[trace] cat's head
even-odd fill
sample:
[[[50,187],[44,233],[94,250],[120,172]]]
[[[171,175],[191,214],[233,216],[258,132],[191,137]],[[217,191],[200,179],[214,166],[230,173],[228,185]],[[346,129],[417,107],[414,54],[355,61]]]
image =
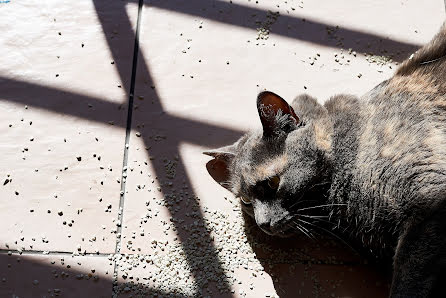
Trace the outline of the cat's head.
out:
[[[240,198],[243,210],[254,217],[259,227],[267,233],[272,235],[285,236],[296,228],[300,210],[318,204],[313,201],[321,199],[314,196],[314,192],[321,189],[318,185],[326,184],[329,174],[329,159],[331,148],[331,131],[326,109],[314,99],[306,95],[298,96],[291,106],[279,96],[269,91],[259,93],[257,100],[257,107],[263,130],[248,133],[231,145],[203,153],[215,157],[207,165],[208,170],[212,177],[224,187],[230,190],[235,196]]]

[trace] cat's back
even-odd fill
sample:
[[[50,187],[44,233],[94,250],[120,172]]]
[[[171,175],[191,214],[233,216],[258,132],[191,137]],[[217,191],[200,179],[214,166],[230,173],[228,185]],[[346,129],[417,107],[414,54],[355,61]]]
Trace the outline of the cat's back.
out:
[[[444,26],[433,40],[421,49],[410,59],[404,62],[392,78],[382,83],[364,96],[361,111],[361,125],[358,137],[358,148],[355,168],[357,172],[358,182],[363,189],[369,189],[368,194],[380,203],[384,203],[393,208],[395,212],[409,212],[410,208],[426,209],[446,199],[446,27]]]
[[[423,125],[432,124],[439,128],[443,127],[443,133],[445,132],[446,118],[446,22],[431,42],[427,44],[419,50],[408,59],[403,62],[392,78],[382,83],[364,96],[363,100],[367,102],[367,108],[364,110],[365,114],[369,113],[372,117],[378,112],[387,116],[391,120],[396,116],[406,118],[407,126],[412,127],[422,123]]]

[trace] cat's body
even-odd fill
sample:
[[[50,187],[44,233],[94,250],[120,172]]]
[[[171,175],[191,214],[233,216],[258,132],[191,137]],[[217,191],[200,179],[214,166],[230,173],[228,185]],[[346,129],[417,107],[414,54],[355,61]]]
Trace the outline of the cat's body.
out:
[[[445,290],[446,260],[446,56],[446,29],[444,25],[439,34],[428,44],[403,64],[392,78],[380,84],[361,98],[345,95],[334,96],[322,106],[314,99],[306,95],[300,96],[289,106],[278,96],[269,92],[262,92],[258,98],[258,108],[264,131],[247,134],[234,145],[208,152],[227,170],[226,185],[236,196],[243,197],[245,210],[254,216],[259,226],[269,234],[284,235],[294,228],[310,234],[323,222],[307,212],[314,211],[333,223],[332,233],[341,233],[359,241],[376,256],[393,255],[394,268],[391,297],[437,297]],[[310,193],[316,189],[321,195],[315,203]]]
[[[373,250],[392,250],[394,236],[398,237],[401,231],[425,218],[429,213],[440,208],[446,201],[446,91],[438,81],[446,78],[446,74],[435,73],[426,67],[427,76],[436,77],[437,84],[432,81],[428,82],[418,76],[403,77],[398,74],[389,80],[382,83],[357,101],[340,96],[332,99],[325,105],[332,115],[336,114],[333,135],[333,164],[335,168],[331,186],[329,203],[346,203],[348,206],[346,214],[342,214],[342,219],[349,222],[349,231],[363,238],[364,245],[370,245]],[[415,92],[410,87],[419,88]]]

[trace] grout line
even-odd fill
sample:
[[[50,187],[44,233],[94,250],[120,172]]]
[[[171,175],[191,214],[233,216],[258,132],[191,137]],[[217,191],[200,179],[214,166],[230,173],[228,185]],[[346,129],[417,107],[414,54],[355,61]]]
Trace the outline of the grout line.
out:
[[[121,238],[124,210],[124,205],[126,189],[126,181],[127,173],[128,157],[129,145],[131,128],[132,124],[132,117],[134,96],[135,82],[136,76],[137,62],[139,51],[139,39],[140,27],[141,15],[143,4],[143,0],[139,0],[138,5],[137,21],[134,46],[132,66],[131,80],[129,94],[128,110],[126,128],[125,144],[124,149],[123,164],[121,181],[120,200],[119,202],[118,217],[117,235],[116,240],[115,253],[119,254],[121,250]],[[115,260],[114,269],[114,279],[112,293],[114,288],[117,284],[118,272],[118,266]]]
[[[31,250],[25,250],[21,251],[15,250],[0,249],[0,255],[6,254],[15,256],[20,255],[20,256],[31,255],[57,256],[60,255],[66,256],[85,257],[109,257],[113,253],[96,253],[74,254],[72,252],[62,251],[53,251]],[[312,265],[331,266],[361,266],[366,264],[356,261],[347,261],[337,260],[337,263],[329,262],[331,261],[318,260],[294,259],[296,260],[290,260],[287,262],[281,262],[281,261],[270,263],[273,265],[284,264],[303,265],[314,264]],[[129,255],[147,256],[151,254],[136,254],[131,254]],[[263,258],[259,258],[259,262],[263,260]]]
[[[73,252],[61,251],[54,251],[32,250],[24,250],[20,251],[11,249],[11,250],[4,249],[0,249],[0,254],[4,254],[23,255],[50,255],[48,256],[55,255],[62,255],[77,256],[84,257],[82,256],[95,257],[106,257],[110,256],[110,252],[109,254],[101,253],[93,253],[77,254],[73,254]]]
[[[142,9],[142,4],[143,0],[139,0],[138,10],[137,25],[135,37],[135,42],[134,47],[132,68],[131,83],[129,93],[128,113],[127,118],[126,131],[124,153],[123,162],[123,166],[121,180],[121,185],[119,206],[118,213],[117,239],[116,243],[115,254],[120,252],[121,237],[123,214],[124,202],[125,198],[126,186],[126,181],[128,160],[128,156],[130,136],[132,121],[133,102],[134,94],[136,72],[138,51],[139,49],[139,41],[140,17]]]

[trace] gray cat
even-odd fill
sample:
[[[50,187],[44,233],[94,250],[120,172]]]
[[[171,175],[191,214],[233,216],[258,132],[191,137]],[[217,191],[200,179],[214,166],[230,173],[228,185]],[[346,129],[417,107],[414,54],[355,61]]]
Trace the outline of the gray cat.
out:
[[[276,94],[266,91],[258,95],[257,106],[263,130],[246,134],[232,145],[204,153],[214,157],[209,168],[211,175],[241,200],[244,210],[253,216],[261,229],[270,235],[285,236],[297,230],[309,236],[325,231],[331,234],[347,236],[378,256],[392,255],[393,259],[393,275],[390,297],[445,297],[446,281],[446,25],[441,30],[432,41],[403,63],[392,78],[383,82],[360,98],[349,95],[338,95],[331,98],[322,106],[313,98],[307,95],[298,96],[290,105]]]

